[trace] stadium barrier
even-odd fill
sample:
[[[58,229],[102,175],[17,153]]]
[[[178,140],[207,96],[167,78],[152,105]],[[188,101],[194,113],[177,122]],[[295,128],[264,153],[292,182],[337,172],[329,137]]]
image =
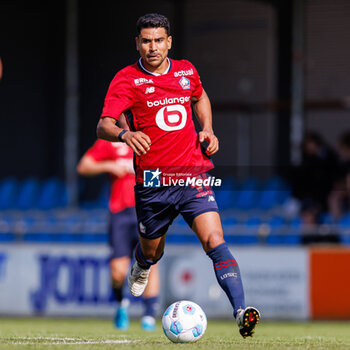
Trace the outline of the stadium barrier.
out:
[[[92,316],[112,317],[114,312],[112,293],[109,286],[110,281],[108,259],[109,250],[105,244],[27,244],[0,244],[0,315]],[[246,292],[246,304],[253,304],[260,309],[265,319],[350,319],[350,305],[348,297],[350,293],[350,278],[348,272],[350,257],[350,249],[342,248],[268,247],[244,247],[230,246],[240,265]],[[183,299],[189,299],[201,305],[209,317],[224,318],[232,317],[231,308],[226,297],[217,284],[210,261],[203,252],[199,245],[183,245],[169,244],[160,263],[162,285],[160,314],[172,301]],[[142,307],[136,298],[132,298],[131,316],[140,316]]]

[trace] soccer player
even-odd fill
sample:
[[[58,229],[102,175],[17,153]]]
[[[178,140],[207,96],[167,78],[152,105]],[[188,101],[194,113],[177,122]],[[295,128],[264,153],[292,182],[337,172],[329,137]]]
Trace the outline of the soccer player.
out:
[[[133,252],[138,242],[138,227],[135,209],[135,201],[133,191],[135,180],[132,161],[133,156],[133,152],[130,147],[123,143],[114,143],[98,139],[88,151],[82,157],[77,167],[78,174],[85,176],[93,176],[104,173],[109,173],[111,178],[111,192],[109,202],[110,219],[109,222],[109,241],[112,251],[110,262],[111,279],[112,287],[118,306],[114,319],[114,323],[117,329],[126,330],[129,326],[128,308],[129,304],[129,300],[123,296],[123,286],[130,265]],[[143,296],[144,311],[144,315],[141,320],[141,325],[144,330],[153,331],[156,325],[154,316],[156,308],[159,291],[159,281],[158,266],[156,265],[151,268],[150,280]]]
[[[136,47],[141,57],[138,62],[119,71],[111,82],[105,100],[102,114],[97,126],[97,137],[110,141],[124,142],[132,148],[135,154],[136,178],[135,194],[140,240],[135,254],[136,260],[127,279],[131,293],[135,296],[141,296],[147,284],[150,268],[162,257],[168,228],[176,216],[180,213],[198,237],[206,253],[213,262],[214,269],[218,282],[227,295],[233,307],[233,313],[243,337],[252,336],[254,329],[260,318],[259,311],[253,307],[246,307],[242,282],[238,265],[225,243],[218,209],[213,192],[210,187],[191,182],[191,186],[180,186],[180,182],[189,179],[203,180],[207,177],[206,172],[214,167],[209,157],[217,152],[219,147],[218,140],[213,131],[211,105],[194,66],[186,60],[173,60],[167,57],[172,44],[169,21],[162,14],[148,14],[139,18],[136,25],[137,29]],[[121,129],[115,124],[124,111],[131,130]],[[202,130],[197,135],[192,118],[191,103]],[[208,147],[204,150],[204,140]]]

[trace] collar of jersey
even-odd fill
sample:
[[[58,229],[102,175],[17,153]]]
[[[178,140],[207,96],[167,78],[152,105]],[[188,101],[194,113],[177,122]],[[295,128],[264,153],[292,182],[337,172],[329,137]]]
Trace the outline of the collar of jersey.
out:
[[[171,60],[167,57],[168,62],[168,66],[167,70],[163,73],[162,74],[156,73],[151,72],[146,69],[142,64],[142,59],[140,56],[140,59],[138,61],[138,65],[141,70],[145,73],[154,76],[159,76],[167,74],[171,69],[172,65]]]

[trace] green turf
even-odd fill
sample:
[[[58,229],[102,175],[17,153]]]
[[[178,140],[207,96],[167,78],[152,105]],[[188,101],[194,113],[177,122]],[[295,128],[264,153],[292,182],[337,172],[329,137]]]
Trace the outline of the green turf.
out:
[[[243,340],[240,336],[233,322],[209,320],[206,333],[202,339],[196,343],[190,344],[173,344],[165,337],[159,323],[157,332],[147,332],[141,331],[139,322],[133,321],[130,330],[121,332],[114,329],[111,321],[96,319],[57,319],[35,318],[0,318],[0,349],[122,349],[140,349],[144,350],[155,349],[229,349],[274,349],[278,350],[289,349],[350,349],[350,322],[315,322],[309,323],[263,322],[258,326],[255,337]],[[118,343],[114,341],[130,341],[123,343]]]

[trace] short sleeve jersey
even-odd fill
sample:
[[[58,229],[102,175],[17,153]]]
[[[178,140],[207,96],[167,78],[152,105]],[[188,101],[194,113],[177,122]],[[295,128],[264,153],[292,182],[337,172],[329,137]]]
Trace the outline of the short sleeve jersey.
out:
[[[167,73],[162,75],[154,75],[144,69],[141,62],[126,67],[117,73],[110,85],[106,96],[101,117],[111,117],[117,120],[121,113],[125,113],[131,130],[141,131],[151,138],[151,148],[145,155],[135,156],[136,175],[136,182],[143,182],[143,170],[162,170],[162,175],[169,174],[174,177],[178,174],[185,174],[193,176],[203,173],[213,168],[213,164],[203,151],[192,119],[191,98],[193,97],[197,99],[201,97],[203,90],[199,76],[194,66],[186,60],[168,60],[170,66]]]
[[[127,208],[135,206],[135,201],[133,188],[135,184],[135,177],[132,171],[133,167],[133,152],[131,148],[124,143],[116,142],[109,142],[104,140],[98,139],[86,153],[96,161],[114,161],[130,170],[130,172],[121,178],[110,174],[111,180],[111,192],[109,202],[109,208],[112,213],[117,213]]]

